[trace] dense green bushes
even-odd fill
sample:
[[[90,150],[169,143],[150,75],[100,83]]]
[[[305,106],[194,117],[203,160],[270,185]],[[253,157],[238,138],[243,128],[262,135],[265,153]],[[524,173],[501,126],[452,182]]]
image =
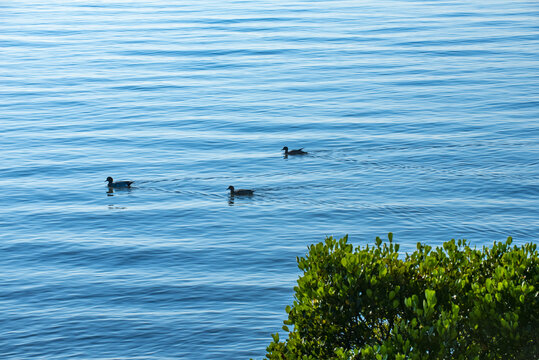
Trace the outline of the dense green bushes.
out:
[[[355,248],[347,242],[347,237],[339,240],[328,238],[322,243],[310,246],[306,258],[298,258],[298,264],[303,273],[296,286],[293,306],[287,306],[288,319],[282,329],[288,333],[288,339],[280,342],[278,334],[273,335],[274,341],[267,347],[267,359],[532,359],[539,357],[538,258],[537,245],[511,246],[512,239],[479,250],[470,248],[465,241],[450,240],[434,250],[429,246],[418,243],[416,251],[403,257],[398,255],[399,245],[392,242],[392,233],[388,243],[376,238],[376,247]]]

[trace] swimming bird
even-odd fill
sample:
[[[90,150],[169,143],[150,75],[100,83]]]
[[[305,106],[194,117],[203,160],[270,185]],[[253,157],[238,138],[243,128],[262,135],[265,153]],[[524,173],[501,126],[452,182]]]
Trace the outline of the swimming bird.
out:
[[[253,195],[254,191],[254,190],[245,189],[241,189],[235,190],[234,186],[230,186],[226,189],[229,190],[230,190],[230,195],[233,196],[235,195],[242,196],[244,195],[249,196]]]
[[[104,181],[108,182],[108,187],[121,188],[130,188],[132,183],[134,183],[134,181],[121,181],[113,182],[113,178],[111,177],[106,177],[108,178]]]
[[[302,150],[303,148],[298,149],[289,151],[287,146],[286,146],[281,149],[285,151],[285,156],[290,155],[304,155],[309,153]]]

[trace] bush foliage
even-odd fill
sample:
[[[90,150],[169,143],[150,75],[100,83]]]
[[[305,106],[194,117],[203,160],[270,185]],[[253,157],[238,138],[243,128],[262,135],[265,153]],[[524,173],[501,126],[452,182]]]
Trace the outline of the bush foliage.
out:
[[[267,359],[534,359],[539,357],[538,256],[536,243],[511,247],[512,239],[479,250],[470,248],[465,240],[452,240],[433,250],[430,246],[417,243],[417,251],[399,257],[399,245],[393,243],[391,232],[386,243],[377,237],[375,246],[353,249],[346,236],[339,240],[329,237],[322,243],[311,245],[306,257],[297,259],[299,268],[303,271],[296,287],[293,305],[286,308],[288,316],[282,329],[289,334],[285,341],[279,341],[279,334],[273,334],[273,341],[267,348]]]

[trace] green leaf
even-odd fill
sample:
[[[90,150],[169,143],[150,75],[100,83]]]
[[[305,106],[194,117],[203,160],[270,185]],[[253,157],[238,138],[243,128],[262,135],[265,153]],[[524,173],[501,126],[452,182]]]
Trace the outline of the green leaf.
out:
[[[436,304],[436,294],[435,290],[427,289],[426,288],[425,293],[426,299],[429,306],[432,306]]]
[[[412,299],[410,298],[405,298],[405,304],[407,307],[411,307],[412,305]]]
[[[491,292],[492,292],[492,281],[490,278],[486,280],[486,286],[488,291]]]

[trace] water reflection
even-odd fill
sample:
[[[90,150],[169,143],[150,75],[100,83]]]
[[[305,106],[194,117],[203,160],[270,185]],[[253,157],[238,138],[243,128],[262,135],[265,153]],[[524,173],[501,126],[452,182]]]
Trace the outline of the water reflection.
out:
[[[108,187],[107,194],[107,196],[114,196],[115,189],[116,191],[117,192],[131,192],[132,188],[118,188]]]
[[[123,210],[128,208],[121,206],[116,206],[112,204],[109,204],[108,207],[109,210]]]
[[[230,206],[234,206],[235,202],[235,199],[238,198],[240,199],[240,203],[242,202],[241,199],[246,200],[244,201],[252,200],[252,199],[254,196],[254,194],[239,195],[235,195],[229,194],[228,199],[228,205]]]

